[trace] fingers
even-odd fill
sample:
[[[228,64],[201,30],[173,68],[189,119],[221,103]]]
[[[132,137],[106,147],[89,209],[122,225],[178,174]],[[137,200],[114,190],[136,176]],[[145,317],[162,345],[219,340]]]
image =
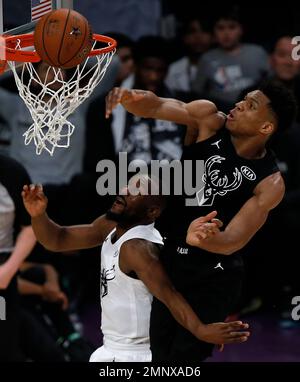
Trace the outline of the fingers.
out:
[[[207,234],[211,236],[215,234],[220,231],[219,230],[218,225],[215,223],[204,223],[204,227],[206,231]]]
[[[36,184],[31,184],[29,185],[24,185],[23,187],[23,191],[26,192],[39,191],[43,191],[43,186],[40,184],[34,185]]]
[[[43,193],[43,186],[41,184],[33,185],[35,184],[32,184],[28,185],[24,185],[23,188],[22,195],[26,196],[31,195],[39,194]]]
[[[223,225],[223,223],[220,219],[214,218],[210,220],[218,226],[218,228],[221,228]]]
[[[248,340],[248,337],[246,336],[240,336],[242,337],[230,338],[227,339],[223,342],[227,344],[238,343],[242,343]]]
[[[231,343],[241,343],[247,341],[250,335],[250,332],[245,331],[241,332],[237,332],[233,331],[223,336],[223,340],[219,342],[230,344]]]
[[[207,216],[202,216],[194,220],[191,224],[191,225],[198,226],[202,225],[204,223],[209,222],[213,219],[214,219],[217,214],[217,211],[212,211],[212,212],[206,215]],[[218,220],[220,219],[215,219]]]
[[[220,345],[228,343],[241,343],[247,341],[250,335],[250,332],[246,330],[249,326],[248,324],[240,321],[236,321],[229,323],[219,323],[209,324],[208,326],[212,330],[211,333],[215,333],[216,337],[214,338],[213,343]]]
[[[228,334],[227,338],[235,338],[248,337],[250,336],[250,332],[246,331],[241,331],[235,332],[237,331],[233,331]]]
[[[206,239],[210,238],[219,232],[219,228],[217,224],[215,223],[201,223],[201,224],[194,228],[194,232],[199,239]]]
[[[226,325],[226,328],[224,327],[226,331],[235,331],[240,329],[240,330],[244,329],[248,329],[249,328],[249,324],[241,322],[242,321],[236,321],[227,323],[223,324]]]
[[[211,212],[205,216],[204,217],[205,221],[208,222],[212,220],[217,215],[217,211],[213,211]]]
[[[250,331],[236,331],[236,329],[240,330],[241,328],[245,329],[249,327],[249,325],[245,323],[246,324],[239,322],[233,322],[228,328],[227,334],[224,335],[225,340],[224,343],[239,343],[247,341],[250,335]]]
[[[123,89],[118,87],[115,87],[109,92],[106,98],[106,112],[105,117],[108,118],[111,114],[114,108],[121,102],[122,98],[122,97],[126,92],[130,93],[129,92],[127,89]]]

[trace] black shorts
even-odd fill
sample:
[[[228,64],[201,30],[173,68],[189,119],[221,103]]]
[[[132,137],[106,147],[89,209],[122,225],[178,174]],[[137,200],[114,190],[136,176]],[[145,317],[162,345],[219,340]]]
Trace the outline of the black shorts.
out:
[[[175,287],[186,299],[203,322],[208,323],[224,321],[228,315],[232,313],[238,303],[241,293],[243,277],[243,266],[241,258],[236,256],[220,256],[202,252],[185,244],[167,243],[162,254],[162,260],[169,275]],[[175,321],[171,314],[164,304],[154,298],[152,306],[150,326],[150,339],[153,362],[171,361],[190,362],[200,362],[211,356],[214,345],[200,341]],[[216,267],[219,262],[222,268]],[[186,254],[185,248],[189,248]]]

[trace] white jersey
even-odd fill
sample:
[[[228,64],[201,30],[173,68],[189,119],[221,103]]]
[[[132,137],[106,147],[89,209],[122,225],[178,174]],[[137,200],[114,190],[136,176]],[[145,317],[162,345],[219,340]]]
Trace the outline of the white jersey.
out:
[[[104,338],[104,344],[113,343],[120,345],[120,347],[125,347],[137,345],[149,345],[149,331],[152,296],[147,288],[142,281],[129,277],[120,270],[119,265],[119,257],[122,244],[128,240],[133,239],[144,239],[157,244],[163,245],[163,241],[159,232],[154,228],[154,224],[148,225],[141,225],[134,227],[126,232],[113,244],[110,239],[117,229],[115,229],[108,235],[103,244],[101,254],[101,297],[102,319],[102,330]]]

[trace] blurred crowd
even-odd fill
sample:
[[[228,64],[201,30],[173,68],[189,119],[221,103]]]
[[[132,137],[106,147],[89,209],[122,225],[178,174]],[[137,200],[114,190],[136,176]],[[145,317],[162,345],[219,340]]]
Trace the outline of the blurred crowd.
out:
[[[153,159],[180,159],[185,129],[171,122],[134,117],[118,105],[109,119],[105,119],[105,96],[113,86],[151,90],[161,97],[173,97],[187,102],[201,98],[210,99],[227,114],[238,100],[265,80],[279,81],[291,89],[300,105],[300,61],[293,60],[292,51],[294,47],[290,30],[263,46],[259,40],[249,43],[244,37],[244,26],[240,11],[237,7],[228,7],[209,14],[192,12],[181,18],[176,14],[164,18],[163,28],[157,31],[158,20],[163,16],[156,7],[152,14],[152,34],[150,28],[139,29],[139,36],[111,29],[100,31],[118,40],[117,53],[103,80],[91,97],[70,116],[70,121],[76,126],[68,149],[57,148],[52,157],[46,152],[36,157],[34,144],[25,147],[23,134],[32,123],[30,114],[18,93],[12,75],[6,74],[0,80],[0,288],[16,313],[16,322],[7,323],[7,333],[12,339],[12,351],[0,351],[0,359],[64,360],[87,361],[95,346],[85,339],[80,322],[80,313],[87,304],[99,304],[100,248],[67,254],[51,254],[35,242],[28,219],[25,215],[20,197],[21,187],[26,183],[42,183],[49,202],[48,215],[60,224],[72,224],[89,223],[106,211],[111,202],[111,197],[99,196],[96,191],[96,164],[104,158],[117,162],[118,152],[128,152],[128,160],[141,159],[149,163]],[[291,297],[300,294],[300,282],[297,274],[300,264],[297,248],[297,224],[300,211],[300,123],[299,119],[278,139],[269,143],[275,153],[286,184],[286,192],[283,202],[271,215],[267,223],[246,248],[247,272],[243,299],[234,313],[241,315],[260,309],[271,311],[277,315],[279,325],[285,327],[295,325],[290,319]],[[46,63],[36,65],[42,79],[47,68]],[[161,3],[154,0],[152,6],[159,7]],[[140,8],[134,10],[138,15],[143,13]],[[255,19],[251,25],[255,29]]]

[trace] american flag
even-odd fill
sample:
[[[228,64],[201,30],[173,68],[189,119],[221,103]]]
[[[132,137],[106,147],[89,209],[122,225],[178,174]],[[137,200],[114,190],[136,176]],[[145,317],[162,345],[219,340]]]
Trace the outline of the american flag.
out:
[[[37,20],[52,10],[52,0],[31,0],[31,17],[32,21]]]

